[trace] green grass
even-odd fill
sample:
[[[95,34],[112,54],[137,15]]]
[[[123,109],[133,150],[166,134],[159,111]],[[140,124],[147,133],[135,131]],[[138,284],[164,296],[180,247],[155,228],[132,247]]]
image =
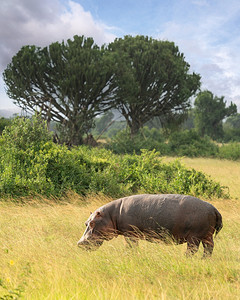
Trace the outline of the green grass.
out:
[[[11,294],[18,299],[21,295],[23,299],[190,299],[240,299],[240,207],[239,203],[240,195],[239,177],[235,176],[239,171],[239,163],[223,161],[221,165],[219,160],[189,159],[183,162],[207,173],[224,185],[229,185],[230,191],[234,194],[233,199],[225,200],[220,199],[211,201],[222,213],[224,226],[215,240],[215,246],[212,258],[205,260],[200,259],[203,252],[202,245],[197,253],[191,260],[185,257],[186,244],[180,246],[160,244],[152,244],[141,240],[138,247],[130,250],[122,237],[106,242],[96,252],[86,252],[78,248],[76,244],[84,230],[84,221],[88,218],[89,212],[112,199],[101,196],[97,197],[89,196],[88,205],[75,195],[70,195],[68,203],[62,204],[46,200],[22,203],[6,202],[0,202],[0,299],[15,299],[9,298]]]

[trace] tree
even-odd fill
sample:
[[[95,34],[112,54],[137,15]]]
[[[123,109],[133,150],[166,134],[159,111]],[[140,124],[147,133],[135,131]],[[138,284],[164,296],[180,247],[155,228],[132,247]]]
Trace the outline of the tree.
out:
[[[160,41],[144,36],[126,36],[123,38],[118,38],[108,46],[109,54],[112,58],[115,77],[114,82],[116,89],[115,106],[125,118],[131,131],[131,135],[134,136],[144,124],[152,118],[157,116],[161,118],[162,125],[174,122],[182,122],[183,117],[190,105],[189,99],[195,94],[200,85],[200,77],[197,73],[189,74],[189,64],[185,62],[183,54],[179,52],[178,47],[172,42],[164,41]]]
[[[105,113],[100,117],[95,119],[95,126],[96,124],[95,130],[97,134],[100,134],[106,130],[112,122],[114,117],[114,115],[112,111],[108,111]]]
[[[0,120],[0,133],[1,135],[5,127],[10,125],[12,121],[12,120],[7,118],[1,117]]]
[[[105,54],[107,48],[103,47],[99,48],[94,42],[92,38],[86,38],[82,36],[74,36],[73,40],[68,39],[66,43],[55,42],[48,47],[42,48],[34,46],[25,46],[12,58],[12,62],[7,67],[3,74],[7,89],[7,93],[10,98],[14,99],[15,104],[31,112],[39,110],[48,121],[53,120],[59,123],[62,130],[64,130],[70,144],[81,144],[83,141],[83,135],[88,132],[93,127],[94,117],[110,108],[113,95],[113,86],[111,83],[113,77],[110,66],[111,63]]]
[[[231,116],[227,118],[225,122],[223,123],[224,139],[225,142],[235,141],[240,142],[240,114],[238,113],[236,114]]]
[[[16,154],[21,150],[24,151],[28,150],[33,151],[39,151],[41,148],[41,146],[48,142],[50,142],[52,138],[51,133],[47,130],[47,126],[46,121],[42,120],[40,114],[36,113],[30,118],[26,117],[20,117],[18,116],[12,120],[10,125],[5,127],[2,134],[2,137],[4,145],[4,151],[7,152],[11,151]]]
[[[225,128],[236,129],[240,129],[240,114],[238,113],[234,115],[231,115],[231,116],[227,118],[226,123],[225,121],[224,126]]]
[[[226,101],[224,101],[224,97],[220,97],[214,96],[212,92],[207,90],[199,93],[196,98],[194,104],[194,113],[195,117],[194,121],[197,130],[201,136],[207,135],[214,139],[218,139],[223,137],[223,119],[237,113],[237,109],[236,105],[231,102],[230,106],[226,107]]]
[[[194,121],[194,111],[192,108],[188,111],[188,115],[186,119],[183,123],[181,127],[185,130],[185,129],[190,130],[194,128],[195,128]]]

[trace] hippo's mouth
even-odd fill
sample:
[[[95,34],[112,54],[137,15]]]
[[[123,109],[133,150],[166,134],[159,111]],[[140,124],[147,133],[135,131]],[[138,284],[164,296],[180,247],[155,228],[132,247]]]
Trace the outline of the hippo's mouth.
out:
[[[86,242],[78,243],[78,247],[82,248],[87,251],[92,251],[96,250],[103,244],[103,240],[99,240],[101,241],[88,242],[88,241]]]

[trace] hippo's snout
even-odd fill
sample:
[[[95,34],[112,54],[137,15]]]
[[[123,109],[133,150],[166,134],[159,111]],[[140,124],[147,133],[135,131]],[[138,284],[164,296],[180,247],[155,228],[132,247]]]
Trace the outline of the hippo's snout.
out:
[[[84,248],[86,250],[95,250],[102,245],[103,241],[91,241],[91,242],[85,239],[81,238],[78,242],[78,244],[77,242],[78,247]]]
[[[90,240],[87,238],[86,237],[84,234],[79,241],[77,243],[78,247],[87,246],[91,244]]]
[[[110,215],[101,211],[98,210],[93,213],[90,216],[86,222],[85,221],[86,228],[84,233],[80,240],[77,242],[78,247],[82,247],[86,250],[94,250],[103,244],[104,240],[109,240],[113,238],[116,234],[114,236],[114,228],[113,223],[111,220]]]
[[[80,239],[77,243],[78,247],[80,247],[85,246],[91,244],[86,240],[84,240]]]
[[[90,242],[89,241],[80,239],[77,244],[78,246],[79,247],[84,249],[85,250],[89,250],[87,251],[92,250],[94,250],[91,248],[93,248]]]

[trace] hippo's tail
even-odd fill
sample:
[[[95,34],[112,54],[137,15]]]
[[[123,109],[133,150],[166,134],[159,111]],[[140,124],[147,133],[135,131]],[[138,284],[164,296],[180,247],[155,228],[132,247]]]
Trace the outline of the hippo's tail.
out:
[[[215,232],[215,236],[217,235],[222,228],[223,227],[222,218],[222,217],[218,210],[216,209],[215,213],[216,215],[216,219]]]

